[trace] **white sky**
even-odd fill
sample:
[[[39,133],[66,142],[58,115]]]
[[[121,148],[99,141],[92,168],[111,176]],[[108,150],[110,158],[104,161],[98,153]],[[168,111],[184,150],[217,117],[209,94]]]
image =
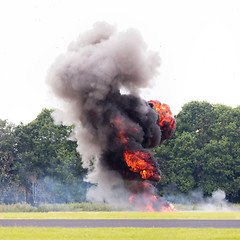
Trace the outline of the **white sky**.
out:
[[[170,105],[173,114],[177,114],[183,105],[192,100],[205,100],[211,103],[220,103],[234,107],[240,105],[240,1],[228,0],[171,0],[167,1],[161,0],[75,0],[1,0],[0,6],[0,119],[6,119],[17,124],[21,121],[27,123],[35,119],[43,107],[52,108],[56,106],[45,83],[48,70],[56,57],[65,51],[69,43],[77,38],[79,34],[91,28],[95,21],[106,21],[117,26],[120,31],[132,27],[139,30],[150,49],[158,51],[160,55],[162,64],[154,87],[143,92],[142,95],[146,100],[157,99]]]

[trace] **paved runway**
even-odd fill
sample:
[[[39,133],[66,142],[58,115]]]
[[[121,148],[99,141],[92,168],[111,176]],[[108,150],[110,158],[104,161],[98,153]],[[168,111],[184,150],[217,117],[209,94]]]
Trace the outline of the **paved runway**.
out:
[[[100,220],[90,219],[92,220],[86,219],[73,219],[75,220],[67,219],[0,219],[0,227],[61,227],[72,228],[81,227],[79,228],[87,227],[91,227],[95,228],[98,227],[105,228],[112,227],[110,228],[121,227],[149,228],[240,228],[240,220],[191,220],[169,219],[164,220],[160,219],[156,220],[157,219],[151,220],[152,219],[145,220],[125,219],[112,219]]]

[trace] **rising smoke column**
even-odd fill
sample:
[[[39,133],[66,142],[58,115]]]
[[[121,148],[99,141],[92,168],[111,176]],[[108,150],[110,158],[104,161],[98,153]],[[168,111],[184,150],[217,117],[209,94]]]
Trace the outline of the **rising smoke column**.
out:
[[[115,184],[122,181],[124,186],[127,186],[126,182],[134,180],[143,180],[157,181],[161,179],[157,161],[147,149],[158,145],[165,139],[159,124],[159,114],[154,107],[154,102],[147,102],[139,97],[139,90],[149,85],[152,78],[156,75],[160,60],[158,54],[149,50],[137,30],[131,29],[121,32],[117,32],[115,27],[103,22],[99,22],[94,25],[92,30],[80,35],[78,39],[70,44],[66,53],[57,58],[50,70],[47,81],[55,95],[64,102],[64,119],[69,124],[76,124],[76,136],[80,153],[88,157],[92,154],[98,158],[96,171],[92,176],[93,181],[107,185],[111,182]]]

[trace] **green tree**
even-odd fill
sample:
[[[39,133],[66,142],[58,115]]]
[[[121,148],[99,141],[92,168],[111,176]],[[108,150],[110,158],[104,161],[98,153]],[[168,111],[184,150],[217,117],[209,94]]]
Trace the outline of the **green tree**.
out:
[[[0,195],[1,201],[4,201],[9,195],[11,185],[16,181],[17,181],[16,176],[16,153],[17,155],[16,143],[15,132],[14,134],[15,126],[11,123],[10,123],[6,120],[0,120],[0,179],[1,183],[0,188]]]
[[[26,196],[26,200],[28,203],[35,204],[40,201],[48,201],[51,197],[50,190],[55,191],[58,185],[58,195],[64,194],[64,190],[63,185],[70,184],[77,180],[81,182],[86,173],[86,170],[82,168],[82,164],[81,157],[76,150],[76,142],[70,141],[69,137],[72,132],[72,126],[56,125],[51,115],[52,111],[53,110],[43,109],[43,111],[39,114],[35,120],[25,125],[21,124],[16,129],[16,133],[18,140],[17,146],[18,150],[18,160],[19,178],[22,185],[25,189]],[[79,184],[78,192],[81,192],[82,197],[78,200],[83,200],[84,192]],[[51,190],[49,188],[51,184]]]
[[[214,105],[204,102],[193,101],[184,105],[182,109],[176,117],[176,121],[177,125],[176,130],[172,138],[159,147],[154,150],[156,155],[159,160],[159,164],[163,174],[162,181],[159,185],[159,189],[164,189],[169,183],[174,183],[178,190],[185,193],[198,188],[202,190],[204,194],[208,196],[218,189],[224,190],[228,199],[231,201],[240,202],[240,140],[240,107],[233,108],[218,104]]]
[[[1,183],[7,182],[9,183],[13,181],[14,180],[14,176],[15,168],[14,166],[16,153],[16,140],[14,134],[14,125],[10,123],[7,122],[7,120],[0,120],[0,157]]]

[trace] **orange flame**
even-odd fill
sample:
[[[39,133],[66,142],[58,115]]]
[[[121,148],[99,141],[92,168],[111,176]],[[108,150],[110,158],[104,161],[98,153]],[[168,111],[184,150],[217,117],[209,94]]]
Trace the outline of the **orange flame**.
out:
[[[177,212],[173,204],[159,198],[158,197],[158,196],[154,194],[154,188],[151,184],[144,182],[140,184],[142,192],[143,193],[138,194],[134,194],[129,197],[129,202],[137,209],[144,212]]]
[[[150,195],[144,194],[140,196],[139,196],[135,194],[129,197],[129,202],[136,208],[143,212],[178,212],[175,208],[173,204],[165,201],[163,202],[155,195]],[[137,197],[141,197],[141,201],[139,202],[137,201]]]
[[[153,161],[153,155],[149,152],[136,151],[132,149],[130,150],[124,150],[123,155],[124,159],[127,164],[127,165],[132,172],[136,172],[140,173],[142,179],[156,181],[160,181],[161,177],[160,178],[160,174],[157,170],[156,172],[157,167],[155,163]],[[117,125],[118,131],[118,137],[119,137],[122,144],[125,145],[125,149],[129,148],[128,144],[128,140],[130,140],[125,136],[127,135],[127,131],[125,128],[124,123],[120,116],[118,116],[114,118],[114,123],[116,127]],[[135,127],[134,127],[130,130],[137,131],[139,130]]]
[[[123,144],[123,157],[130,171],[141,174],[140,175],[143,180],[157,181],[161,181],[161,177],[153,156],[150,152],[143,150],[143,151],[132,148],[131,147],[130,137],[128,137],[129,130],[133,134],[139,129],[134,126],[129,127],[129,123],[127,129],[121,116],[116,116],[114,119],[114,124],[117,129],[117,135],[120,140],[120,143]],[[140,191],[134,194],[129,197],[129,202],[135,207],[141,211],[156,212],[178,212],[172,204],[162,200],[155,195],[155,191],[153,185],[145,182],[139,182]],[[162,104],[158,101],[149,101],[154,109],[159,115],[158,125],[160,126],[162,135],[160,144],[166,139],[171,137],[176,127],[176,123],[168,105]]]
[[[126,132],[126,131],[122,129],[124,129],[124,125],[121,118],[119,117],[121,116],[117,116],[116,118],[115,116],[114,122],[116,126],[118,126],[119,129],[118,134],[119,137],[122,144],[127,144],[128,142],[128,141],[125,136]]]
[[[131,171],[140,173],[143,179],[148,180],[156,181],[160,181],[161,178],[159,172],[156,172],[156,166],[152,161],[151,163],[151,159],[153,156],[150,152],[146,152],[134,151],[130,150],[132,151],[124,151],[123,155],[126,162]]]
[[[178,212],[175,208],[173,204],[171,203],[169,203],[169,206],[163,206],[161,210],[161,212]]]
[[[167,104],[163,104],[157,100],[155,101],[152,100],[148,102],[153,104],[154,111],[155,110],[158,114],[159,116],[159,120],[158,124],[160,127],[162,131],[163,137],[162,141],[163,140],[170,138],[173,134],[175,130],[176,126],[176,122],[172,114],[168,105]]]

